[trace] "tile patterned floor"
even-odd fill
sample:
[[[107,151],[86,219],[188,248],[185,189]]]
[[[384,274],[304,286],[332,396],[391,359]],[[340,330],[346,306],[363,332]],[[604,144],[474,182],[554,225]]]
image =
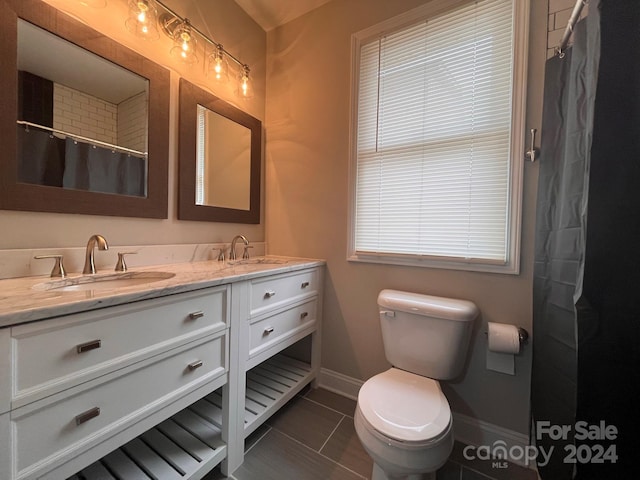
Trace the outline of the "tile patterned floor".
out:
[[[353,480],[371,479],[372,461],[360,444],[354,429],[353,418],[356,402],[323,389],[305,391],[293,399],[247,439],[245,461],[230,478],[223,476],[217,468],[202,480],[221,480],[227,478],[231,480]],[[492,468],[491,462],[477,460],[469,463],[462,455],[464,445],[456,443],[450,460],[437,473],[437,480],[534,480],[538,477],[533,471],[511,464],[505,469]]]

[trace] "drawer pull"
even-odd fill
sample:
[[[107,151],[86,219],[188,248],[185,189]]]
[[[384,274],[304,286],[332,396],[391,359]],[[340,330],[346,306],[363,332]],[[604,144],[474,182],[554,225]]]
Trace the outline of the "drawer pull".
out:
[[[300,314],[300,318],[303,319],[307,317],[308,316],[308,312],[303,312]]]
[[[272,290],[268,290],[270,291],[266,291],[264,295],[264,298],[270,298],[276,295],[276,292]]]
[[[99,407],[95,407],[87,411],[76,416],[75,419],[76,425],[80,425],[100,415],[100,409]]]
[[[188,369],[191,371],[193,371],[202,366],[203,366],[203,361],[197,361],[188,365]]]
[[[265,328],[264,333],[266,335],[268,335],[274,331],[274,327],[268,326],[270,327]]]
[[[204,312],[202,311],[197,311],[195,312],[189,313],[189,317],[192,321],[193,320],[200,318],[204,316]]]
[[[76,348],[78,354],[79,354],[92,350],[97,349],[101,347],[101,340],[97,339],[99,340],[96,340],[77,345]]]
[[[311,284],[307,281],[306,281],[302,283],[301,286],[302,289],[306,288]]]

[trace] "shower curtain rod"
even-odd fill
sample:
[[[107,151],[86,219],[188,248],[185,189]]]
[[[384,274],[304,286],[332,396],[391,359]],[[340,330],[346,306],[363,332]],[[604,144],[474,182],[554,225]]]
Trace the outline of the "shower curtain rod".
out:
[[[572,12],[560,43],[559,47],[557,47],[556,54],[562,59],[565,55],[565,50],[572,34],[576,23],[577,23],[580,18],[581,13],[584,7],[588,4],[588,0],[577,0]]]
[[[76,140],[80,140],[95,146],[105,147],[117,151],[124,153],[132,154],[139,156],[147,157],[147,153],[108,143],[71,133],[55,129],[27,121],[17,120],[17,124],[24,125],[28,130],[28,127],[32,127],[59,134]]]

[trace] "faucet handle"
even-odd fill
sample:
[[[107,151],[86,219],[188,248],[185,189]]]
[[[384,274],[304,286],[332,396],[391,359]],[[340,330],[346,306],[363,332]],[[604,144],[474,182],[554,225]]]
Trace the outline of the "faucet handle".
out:
[[[125,260],[125,255],[136,254],[138,253],[136,252],[118,252],[118,257],[115,268],[114,270],[118,272],[123,272],[127,271],[127,266]]]
[[[63,278],[67,276],[63,263],[63,254],[56,254],[54,255],[42,255],[34,256],[34,259],[42,259],[53,258],[55,259],[55,263],[51,272],[50,277],[59,277]]]
[[[224,262],[225,260],[226,247],[223,247],[219,248],[213,248],[213,250],[219,250],[219,253],[217,259],[218,262]]]
[[[242,258],[244,259],[248,259],[250,258],[249,251],[250,248],[253,248],[253,245],[246,245],[245,244]]]

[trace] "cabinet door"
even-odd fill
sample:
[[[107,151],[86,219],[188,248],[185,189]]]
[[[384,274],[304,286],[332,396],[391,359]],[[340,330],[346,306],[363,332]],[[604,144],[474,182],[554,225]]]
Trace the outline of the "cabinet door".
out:
[[[11,469],[12,465],[11,460],[11,454],[13,450],[11,444],[12,439],[10,429],[10,413],[7,413],[0,415],[0,479],[11,479]]]
[[[11,406],[11,347],[10,328],[0,328],[0,414],[10,411]]]

